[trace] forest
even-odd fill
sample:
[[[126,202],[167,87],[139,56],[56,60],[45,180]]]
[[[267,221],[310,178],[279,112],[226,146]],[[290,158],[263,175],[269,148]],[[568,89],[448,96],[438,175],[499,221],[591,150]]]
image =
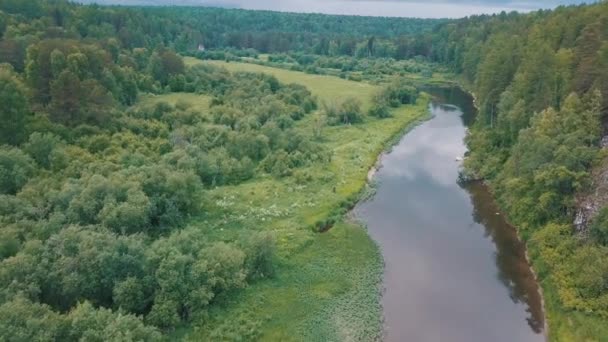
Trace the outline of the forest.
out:
[[[381,274],[381,256],[362,228],[343,217],[364,194],[367,171],[381,151],[409,126],[425,118],[429,98],[419,90],[419,85],[456,82],[475,95],[479,113],[466,141],[470,150],[465,161],[464,177],[485,180],[526,243],[543,289],[551,341],[600,341],[608,335],[608,202],[596,193],[607,165],[604,139],[608,107],[608,3],[563,7],[524,14],[504,13],[446,20],[336,16],[206,8],[105,7],[58,0],[0,0],[0,339],[8,341],[140,341],[188,338],[195,340],[298,340],[291,332],[307,340],[338,338],[335,331],[350,328],[356,340],[376,339],[381,328],[377,288]],[[328,317],[341,318],[338,329]],[[287,310],[289,306],[302,306],[301,312]]]

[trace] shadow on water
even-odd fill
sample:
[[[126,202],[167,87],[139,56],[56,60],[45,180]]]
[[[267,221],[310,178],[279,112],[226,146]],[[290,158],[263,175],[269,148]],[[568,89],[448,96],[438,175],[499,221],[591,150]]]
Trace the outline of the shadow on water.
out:
[[[473,206],[473,220],[485,228],[485,236],[489,237],[496,246],[496,262],[499,271],[498,278],[509,291],[509,296],[514,303],[524,303],[527,307],[526,311],[530,314],[527,320],[534,333],[542,333],[544,326],[544,316],[541,297],[536,280],[526,259],[526,251],[524,243],[520,240],[514,227],[509,224],[499,210],[487,186],[480,182],[471,182],[463,186],[470,195]]]
[[[527,307],[526,311],[530,314],[527,320],[532,330],[537,333],[542,333],[544,328],[544,315],[539,288],[526,257],[526,247],[519,237],[514,227],[508,223],[498,207],[488,187],[479,181],[473,181],[460,184],[470,195],[473,206],[473,220],[485,228],[485,235],[491,238],[496,247],[496,262],[499,271],[498,278],[509,291],[509,295],[514,303],[524,303]],[[447,88],[430,88],[426,90],[434,96],[433,105],[441,106],[443,110],[452,110],[461,111],[461,119],[465,127],[470,127],[473,123],[477,114],[477,110],[474,105],[473,98],[470,94],[457,87]]]
[[[473,220],[485,228],[485,236],[490,238],[496,247],[496,263],[499,271],[498,278],[509,291],[509,296],[514,303],[524,303],[529,316],[526,320],[533,331],[539,334],[543,333],[544,325],[544,315],[541,297],[538,284],[527,260],[525,244],[520,240],[515,227],[509,224],[497,205],[488,187],[480,181],[473,181],[458,184],[469,193],[473,207]],[[477,114],[477,109],[474,105],[473,97],[468,93],[456,87],[434,88],[429,88],[425,90],[434,96],[432,106],[437,106],[446,111],[461,111],[460,117],[465,127],[470,127],[473,123]]]

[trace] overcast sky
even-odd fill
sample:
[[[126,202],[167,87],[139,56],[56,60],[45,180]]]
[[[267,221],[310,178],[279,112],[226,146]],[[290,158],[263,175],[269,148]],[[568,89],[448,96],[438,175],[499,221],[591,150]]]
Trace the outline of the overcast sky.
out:
[[[560,5],[577,4],[594,0],[572,0],[75,0],[84,3],[94,2],[102,4],[143,5],[198,5],[253,9],[263,9],[296,12],[315,12],[333,14],[346,14],[380,16],[421,17],[426,18],[448,18],[462,17],[473,14],[492,13],[515,10],[523,12],[541,8],[553,8]]]

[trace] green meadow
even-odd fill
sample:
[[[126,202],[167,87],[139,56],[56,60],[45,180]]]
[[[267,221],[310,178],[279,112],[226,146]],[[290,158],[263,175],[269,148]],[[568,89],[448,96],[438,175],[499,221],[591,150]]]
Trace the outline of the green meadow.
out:
[[[233,72],[250,72],[270,74],[274,76],[280,81],[286,83],[297,83],[305,86],[322,101],[337,101],[349,97],[355,97],[361,101],[365,110],[371,103],[371,97],[379,88],[368,83],[351,81],[331,76],[310,74],[248,63],[216,61],[203,61],[190,57],[184,57],[186,65],[194,65],[198,63],[208,63],[214,65],[223,67]]]
[[[207,191],[207,213],[190,223],[198,229],[204,230],[210,240],[230,241],[252,231],[268,231],[275,237],[277,274],[272,278],[255,282],[244,290],[217,298],[219,305],[214,305],[205,321],[197,325],[206,329],[186,328],[176,331],[175,336],[193,340],[210,340],[229,337],[234,340],[260,339],[265,340],[301,341],[376,340],[381,334],[380,284],[382,273],[382,258],[377,247],[361,225],[345,217],[325,233],[313,232],[314,224],[360,196],[367,186],[367,174],[381,152],[386,149],[408,128],[427,117],[428,96],[420,96],[416,105],[403,106],[393,111],[392,117],[385,119],[366,117],[363,123],[346,126],[326,126],[322,128],[321,141],[333,153],[331,162],[323,166],[299,169],[291,176],[279,179],[269,176],[259,176],[247,182],[233,186],[221,186]],[[379,87],[371,84],[349,81],[335,77],[314,75],[244,63],[209,62],[232,71],[264,72],[276,76],[281,82],[305,84],[320,101],[340,101],[349,97],[359,98],[366,110]],[[183,101],[197,106],[199,110],[209,102],[208,97],[189,94],[172,93],[143,99],[140,103],[144,105],[162,100],[172,103]],[[297,122],[296,129],[313,140],[313,132],[321,113],[316,112]],[[186,59],[189,65],[208,62]]]

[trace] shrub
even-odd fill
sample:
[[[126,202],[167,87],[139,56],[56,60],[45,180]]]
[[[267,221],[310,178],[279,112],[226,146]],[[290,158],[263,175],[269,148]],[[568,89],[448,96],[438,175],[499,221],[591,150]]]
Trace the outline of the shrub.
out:
[[[389,110],[388,106],[384,103],[376,103],[370,108],[369,113],[369,115],[374,117],[381,118],[387,118],[391,116],[390,110]]]
[[[353,124],[358,123],[363,121],[363,114],[361,108],[361,103],[358,99],[354,98],[346,98],[341,104],[337,105],[332,103],[328,104],[324,104],[324,112],[328,119],[329,124],[333,125],[348,124]]]

